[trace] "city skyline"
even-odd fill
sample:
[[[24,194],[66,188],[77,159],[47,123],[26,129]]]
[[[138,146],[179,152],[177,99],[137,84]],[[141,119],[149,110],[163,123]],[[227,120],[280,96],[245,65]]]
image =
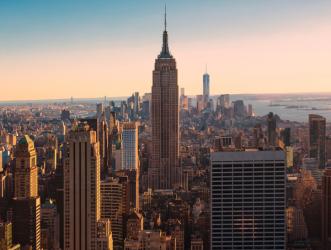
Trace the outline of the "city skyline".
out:
[[[229,250],[244,249],[265,250],[331,250],[331,94],[329,64],[331,48],[331,28],[330,3],[325,0],[295,0],[179,1],[128,0],[124,2],[106,0],[90,1],[4,1],[0,6],[0,250],[25,250]]]
[[[37,1],[32,4],[5,1],[0,4],[0,29],[3,36],[0,42],[0,80],[2,87],[0,97],[1,101],[68,98],[70,96],[77,98],[89,98],[101,96],[124,96],[132,91],[150,92],[152,63],[155,53],[159,48],[159,39],[163,23],[162,16],[164,2],[147,1],[136,3],[132,1],[128,4],[99,1],[95,3],[83,3],[79,5],[60,1],[55,4]],[[211,79],[211,95],[223,93],[278,93],[311,92],[331,92],[330,81],[331,77],[328,68],[331,49],[330,40],[331,18],[327,15],[331,7],[331,3],[322,0],[317,4],[310,1],[256,1],[231,3],[224,1],[207,1],[202,4],[197,1],[175,3],[167,0],[168,16],[168,26],[171,33],[169,38],[173,52],[178,60],[178,86],[189,90],[188,95],[202,94],[202,83],[201,78],[206,62]],[[124,88],[113,88],[118,85],[125,86]]]

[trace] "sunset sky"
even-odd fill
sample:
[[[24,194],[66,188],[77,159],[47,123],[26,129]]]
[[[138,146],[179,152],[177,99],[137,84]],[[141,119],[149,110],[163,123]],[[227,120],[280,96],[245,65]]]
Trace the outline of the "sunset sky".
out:
[[[92,1],[78,0],[30,0],[0,0],[0,101],[9,100],[22,100],[78,97],[127,96],[138,90],[141,94],[151,91],[153,63],[161,48],[163,25],[164,1],[150,0],[133,0],[129,1],[99,0]],[[272,93],[307,92],[331,92],[331,0],[235,0],[180,0],[166,0],[170,49],[177,61],[179,79],[178,83],[190,96],[202,93],[202,76],[207,63],[211,81],[211,94],[232,93]]]

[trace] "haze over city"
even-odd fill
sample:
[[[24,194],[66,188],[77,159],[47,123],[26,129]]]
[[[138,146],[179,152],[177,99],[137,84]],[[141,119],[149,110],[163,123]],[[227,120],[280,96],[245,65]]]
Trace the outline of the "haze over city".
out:
[[[131,91],[150,92],[155,52],[160,50],[160,40],[162,36],[164,1],[27,1],[0,1],[0,81],[1,85],[0,100],[22,100],[68,98],[72,96],[80,98],[127,96]],[[167,4],[170,50],[176,55],[178,67],[178,85],[186,89],[187,95],[195,95],[201,92],[201,76],[205,71],[206,63],[211,77],[211,93],[283,93],[306,92],[331,92],[331,73],[330,69],[331,57],[331,1],[325,1],[283,1],[176,1],[168,0]]]

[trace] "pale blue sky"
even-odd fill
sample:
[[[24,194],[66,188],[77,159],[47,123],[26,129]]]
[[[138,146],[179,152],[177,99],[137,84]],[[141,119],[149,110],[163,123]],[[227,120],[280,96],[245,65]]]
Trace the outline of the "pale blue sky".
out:
[[[109,62],[109,67],[113,69],[109,74],[121,74],[123,89],[114,91],[110,88],[104,91],[106,95],[128,95],[134,91],[132,83],[133,79],[121,72],[130,70],[127,63],[128,57],[140,57],[145,54],[143,65],[128,65],[132,67],[142,67],[142,72],[151,72],[154,58],[158,54],[161,41],[164,1],[146,0],[134,0],[124,1],[102,0],[89,1],[85,0],[30,0],[0,0],[0,65],[4,66],[0,73],[0,84],[16,84],[18,88],[28,85],[38,94],[20,93],[17,98],[64,97],[76,94],[71,90],[63,91],[63,96],[49,94],[46,88],[41,87],[42,83],[61,84],[69,79],[74,88],[84,84],[77,75],[79,68],[73,72],[62,69],[56,74],[63,76],[55,81],[51,69],[40,67],[43,56],[47,60],[57,60],[56,65],[60,68],[68,62],[68,58],[62,56],[63,64],[59,55],[88,58],[84,51],[88,53],[101,48],[114,51],[108,53],[115,56],[108,59],[119,63],[115,67]],[[314,35],[315,29],[322,27],[328,27],[331,23],[331,1],[325,0],[229,0],[225,1],[215,0],[167,0],[170,47],[180,64],[181,85],[188,89],[192,87],[192,94],[199,92],[201,76],[205,63],[210,64],[212,82],[231,82],[230,73],[218,71],[216,63],[223,65],[232,58],[225,58],[218,62],[216,57],[218,51],[206,53],[205,57],[196,58],[195,65],[180,48],[190,48],[201,55],[205,49],[209,49],[211,43],[215,51],[217,44],[223,45],[235,44],[240,50],[247,45],[247,40],[261,38],[265,39],[280,34],[282,42],[286,43],[286,34],[294,34],[292,38],[299,32],[299,37]],[[151,82],[151,75],[137,76],[137,90],[148,93]],[[118,78],[107,78],[106,74],[101,78],[93,78],[92,72],[87,78],[102,89],[113,80]],[[25,75],[24,67],[28,63],[31,74],[21,78],[10,77],[15,73]],[[245,88],[245,83],[238,79],[232,80],[238,84],[243,84],[242,91],[236,89],[232,92],[256,92]],[[279,92],[287,92],[288,83],[279,82]],[[331,35],[322,30],[319,34],[322,38],[325,33],[325,40],[329,40]],[[325,88],[325,76],[318,92],[331,90]],[[89,91],[89,95],[103,95],[100,90]],[[202,68],[198,75],[194,75],[189,69]],[[40,74],[46,72],[42,79],[35,79],[38,69]],[[305,53],[310,47],[302,46],[302,50],[295,53]],[[247,82],[251,83],[264,81],[247,78]],[[325,47],[325,53],[331,56],[330,47]],[[87,97],[88,93],[81,92],[78,96]],[[101,56],[92,55],[90,60],[95,60]],[[106,67],[108,62],[102,61],[102,67]],[[133,52],[142,46],[144,50]],[[324,71],[315,77],[320,79]],[[118,57],[123,53],[123,61]],[[8,96],[0,94],[0,99]],[[300,68],[294,70],[301,74]],[[115,55],[116,50],[122,53]],[[268,82],[268,74],[264,80]],[[240,66],[236,71],[241,72]],[[330,75],[325,72],[327,79]],[[221,55],[227,56],[222,51]],[[226,92],[231,92],[229,87]],[[96,64],[101,63],[97,59]],[[266,45],[271,42],[265,41]],[[34,62],[35,57],[38,63]]]

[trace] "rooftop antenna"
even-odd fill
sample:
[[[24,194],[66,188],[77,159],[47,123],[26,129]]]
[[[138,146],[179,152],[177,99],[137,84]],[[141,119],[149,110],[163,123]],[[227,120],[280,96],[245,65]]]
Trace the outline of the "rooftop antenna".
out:
[[[167,30],[167,26],[166,13],[166,3],[165,5],[165,9],[164,20],[165,32]]]

